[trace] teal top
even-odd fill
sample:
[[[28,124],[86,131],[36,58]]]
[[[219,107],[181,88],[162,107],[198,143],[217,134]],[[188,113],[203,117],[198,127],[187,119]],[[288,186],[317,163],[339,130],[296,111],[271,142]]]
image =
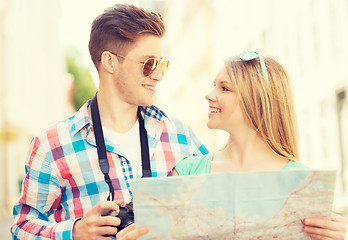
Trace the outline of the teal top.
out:
[[[191,175],[206,174],[210,173],[210,169],[211,161],[215,153],[211,153],[206,155],[200,156],[193,156],[186,158],[178,163],[175,167],[176,171],[177,171],[178,175]],[[290,160],[287,164],[288,165],[284,166],[282,170],[286,170],[294,168],[299,168],[306,169],[307,167],[301,163]]]

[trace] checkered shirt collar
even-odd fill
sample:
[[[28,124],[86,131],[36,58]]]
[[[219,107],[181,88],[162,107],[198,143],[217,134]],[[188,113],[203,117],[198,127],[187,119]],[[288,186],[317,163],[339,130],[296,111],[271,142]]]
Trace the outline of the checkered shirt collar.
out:
[[[88,111],[91,101],[92,100],[88,100],[71,118],[72,118],[72,134],[74,135],[78,132],[83,128],[86,127],[88,134],[87,132],[87,136],[90,131],[91,121]],[[162,118],[168,118],[166,114],[155,106],[153,104],[152,106],[146,107],[141,107],[144,115],[145,122],[147,123],[151,120],[149,119],[158,120],[154,122],[161,122],[165,119]]]

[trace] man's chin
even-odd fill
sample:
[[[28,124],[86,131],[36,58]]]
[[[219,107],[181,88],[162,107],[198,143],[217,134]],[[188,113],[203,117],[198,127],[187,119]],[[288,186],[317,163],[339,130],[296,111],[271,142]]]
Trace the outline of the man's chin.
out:
[[[139,106],[148,107],[153,105],[154,103],[154,101],[146,101],[148,102],[144,102],[139,105]]]

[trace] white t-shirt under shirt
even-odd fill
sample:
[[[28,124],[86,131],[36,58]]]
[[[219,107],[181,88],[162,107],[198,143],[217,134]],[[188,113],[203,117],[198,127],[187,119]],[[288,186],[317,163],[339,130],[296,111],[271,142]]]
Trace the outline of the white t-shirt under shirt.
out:
[[[139,124],[138,119],[133,127],[127,132],[123,133],[119,133],[109,129],[103,127],[103,132],[106,138],[108,138],[114,145],[123,155],[127,159],[128,159],[132,168],[133,174],[135,178],[139,178],[142,176],[141,155],[140,135],[139,132]]]

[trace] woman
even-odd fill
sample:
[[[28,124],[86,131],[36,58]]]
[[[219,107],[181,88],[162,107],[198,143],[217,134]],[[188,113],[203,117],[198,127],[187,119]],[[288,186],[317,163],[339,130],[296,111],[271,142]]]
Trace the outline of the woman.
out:
[[[285,170],[291,168],[306,168],[299,161],[298,156],[297,133],[294,106],[288,74],[282,66],[275,60],[271,58],[264,58],[256,52],[244,52],[239,55],[226,60],[225,65],[214,79],[214,88],[206,97],[209,103],[209,119],[207,124],[209,128],[224,130],[229,134],[229,138],[224,148],[214,153],[198,157],[190,157],[180,162],[175,168],[173,175],[189,175],[222,172],[240,172],[274,170]],[[345,220],[342,216],[332,213],[331,219],[317,217],[304,219],[304,230],[312,237],[319,239],[344,239],[346,231],[346,225]]]

